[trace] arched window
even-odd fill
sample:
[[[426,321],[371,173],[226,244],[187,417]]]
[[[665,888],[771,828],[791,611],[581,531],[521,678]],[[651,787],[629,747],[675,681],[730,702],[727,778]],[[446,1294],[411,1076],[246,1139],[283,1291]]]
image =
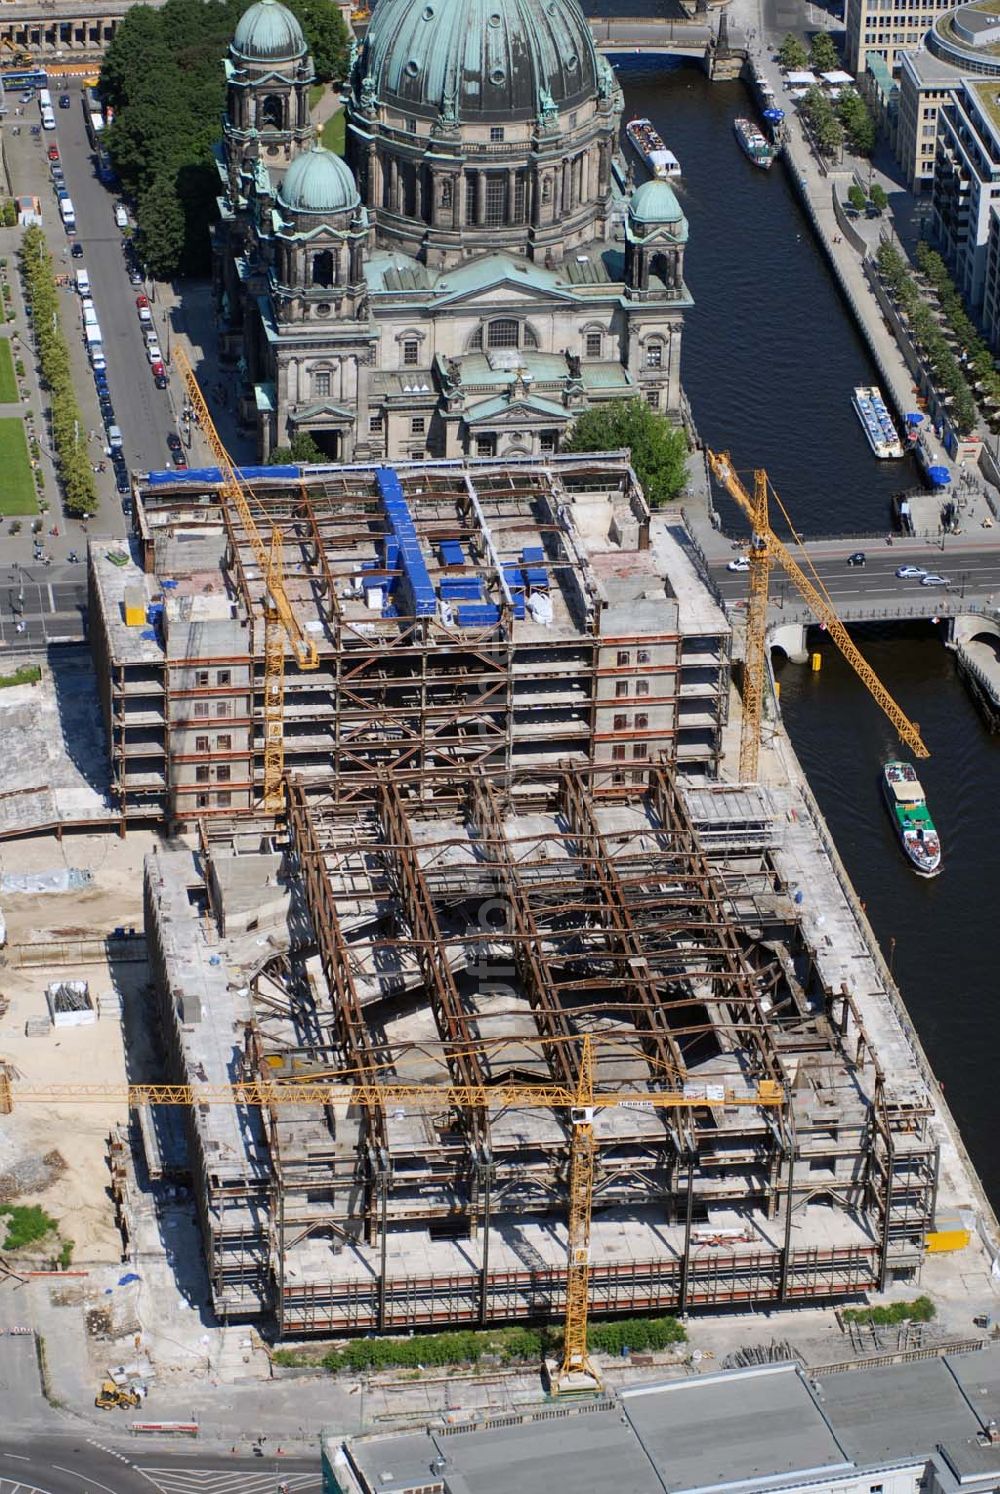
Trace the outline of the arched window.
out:
[[[495,319],[488,324],[487,335],[487,346],[491,349],[510,348],[519,346],[519,324],[515,319],[509,318]]]
[[[280,129],[284,128],[285,114],[285,99],[280,95],[273,94],[265,96],[261,105],[260,122],[261,128]]]
[[[467,351],[478,351],[484,348],[490,349],[521,348],[527,350],[536,350],[538,346],[537,337],[531,327],[512,318],[501,318],[477,327],[470,337],[467,346]]]
[[[330,287],[333,283],[333,255],[328,249],[314,253],[312,263],[312,284],[321,287]]]

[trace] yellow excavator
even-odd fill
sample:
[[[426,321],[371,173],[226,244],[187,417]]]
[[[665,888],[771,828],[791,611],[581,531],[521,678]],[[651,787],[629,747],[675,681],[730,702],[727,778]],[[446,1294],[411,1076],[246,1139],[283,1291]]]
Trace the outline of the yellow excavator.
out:
[[[109,1410],[134,1408],[140,1404],[141,1398],[136,1391],[117,1386],[114,1381],[109,1379],[102,1382],[100,1389],[95,1399],[95,1406],[99,1409]]]

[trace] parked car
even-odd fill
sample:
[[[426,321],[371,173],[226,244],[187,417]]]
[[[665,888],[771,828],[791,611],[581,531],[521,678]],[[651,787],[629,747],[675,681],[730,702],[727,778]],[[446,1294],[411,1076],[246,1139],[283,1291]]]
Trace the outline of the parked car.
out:
[[[116,469],[116,488],[119,494],[124,495],[130,493],[130,485],[127,471],[123,466]],[[123,504],[123,509],[126,513],[130,511],[130,504]]]
[[[139,307],[138,312],[138,316],[141,324],[145,327],[151,327],[153,320],[152,313],[148,305]]]
[[[151,364],[151,371],[154,377],[166,376],[166,370],[165,365],[161,362]]]
[[[60,153],[58,148],[54,143],[48,147],[47,155],[50,162],[60,161]]]
[[[851,554],[847,559],[847,565],[853,567],[864,567],[866,564],[866,552],[858,551]]]
[[[895,572],[895,576],[900,579],[915,579],[920,580],[928,574],[923,568],[913,565],[907,564],[897,568]]]
[[[147,297],[144,293],[140,293],[135,299],[137,309],[149,308],[149,301]]]
[[[76,259],[81,259],[84,255],[84,249],[82,244],[78,241],[73,243],[71,250],[71,256]]]
[[[739,556],[727,563],[727,570],[731,572],[744,572],[749,570],[750,562],[748,556]]]
[[[160,374],[154,374],[154,382],[157,388],[162,390],[168,388],[168,379],[165,373]]]
[[[174,449],[171,453],[175,468],[180,469],[186,469],[188,464],[186,455],[182,449]]]
[[[137,269],[133,267],[130,271],[129,275],[130,283],[134,286],[141,285],[143,282],[143,278]]]
[[[150,365],[160,364],[162,367],[162,354],[157,342],[147,343],[147,355]]]
[[[167,443],[169,448],[173,451],[179,450],[182,444],[179,436],[176,432],[172,432],[167,435]]]
[[[63,94],[59,96],[58,104],[60,109],[67,109],[71,107],[71,102],[69,94]]]
[[[921,586],[930,587],[946,586],[950,584],[949,579],[935,573],[924,574],[920,581]]]

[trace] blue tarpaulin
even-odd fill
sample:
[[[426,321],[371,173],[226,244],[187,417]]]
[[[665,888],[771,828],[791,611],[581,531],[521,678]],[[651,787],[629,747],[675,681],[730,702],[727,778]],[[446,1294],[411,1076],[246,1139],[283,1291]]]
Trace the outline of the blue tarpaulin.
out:
[[[937,487],[943,487],[948,485],[950,481],[950,473],[947,467],[934,465],[928,468],[928,477],[932,484]]]
[[[910,412],[905,417],[905,421],[908,426],[916,427],[923,423],[924,415],[918,412]]]

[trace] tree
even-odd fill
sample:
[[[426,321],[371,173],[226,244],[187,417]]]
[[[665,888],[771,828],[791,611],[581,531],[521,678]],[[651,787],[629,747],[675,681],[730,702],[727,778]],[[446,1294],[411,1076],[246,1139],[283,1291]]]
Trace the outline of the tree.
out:
[[[269,465],[305,465],[325,462],[327,459],[309,432],[295,432],[289,445],[274,448],[269,457]]]
[[[339,9],[331,0],[288,0],[289,7],[300,21],[313,61],[316,77],[322,81],[341,81],[346,77],[351,45],[350,34]]]
[[[879,214],[883,213],[888,206],[888,197],[880,183],[873,182],[870,189],[869,196],[872,205]]]
[[[185,246],[185,222],[183,210],[175,185],[166,172],[162,177],[155,177],[138,198],[136,216],[138,225],[137,246],[153,278],[168,278],[178,269]]]
[[[836,113],[846,133],[851,148],[857,155],[870,156],[875,146],[877,132],[875,122],[868,107],[855,89],[845,89],[838,98]]]
[[[684,431],[656,412],[641,397],[627,400],[615,400],[586,410],[576,418],[562,449],[569,452],[602,451],[630,448],[633,467],[651,507],[657,508],[679,496],[686,482],[688,445]]]
[[[793,33],[787,32],[778,53],[778,59],[781,67],[788,71],[797,71],[806,67],[808,60],[808,54],[804,45]]]
[[[837,156],[843,147],[844,139],[843,129],[838,120],[832,116],[823,120],[815,132],[816,144],[821,154],[829,158]]]
[[[840,66],[840,59],[835,46],[829,34],[824,31],[816,33],[812,41],[809,54],[809,65],[816,72],[836,71]]]
[[[853,182],[849,185],[848,194],[848,200],[850,205],[856,212],[860,213],[864,211],[866,206],[866,197],[862,188],[857,183]]]

